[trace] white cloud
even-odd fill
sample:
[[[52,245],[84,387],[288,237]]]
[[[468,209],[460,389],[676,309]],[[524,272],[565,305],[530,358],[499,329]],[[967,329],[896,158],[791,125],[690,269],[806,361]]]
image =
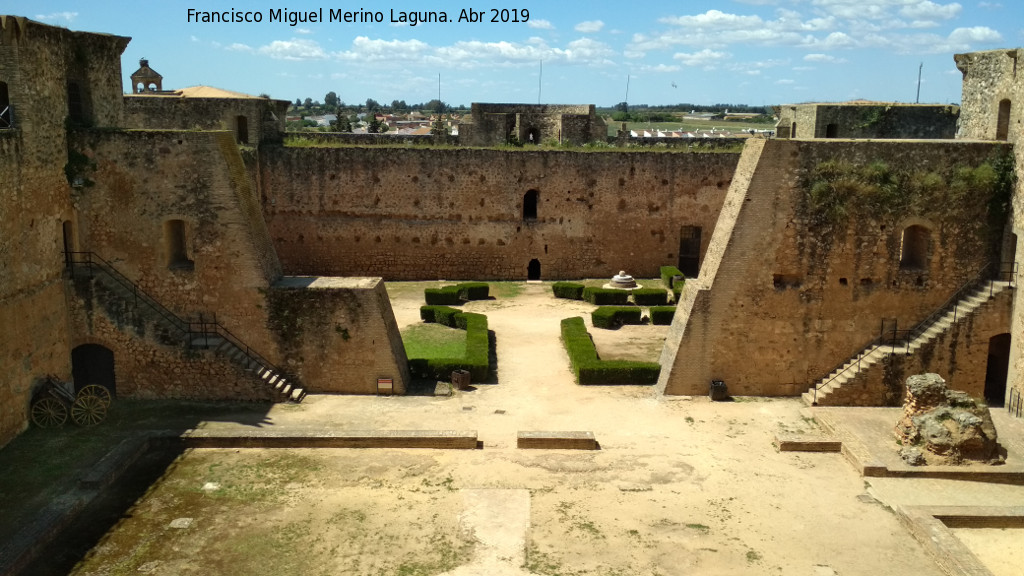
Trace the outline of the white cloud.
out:
[[[229,51],[246,52],[253,52],[254,50],[253,48],[245,44],[241,43],[234,43],[224,48]]]
[[[420,66],[425,65],[459,68],[534,66],[539,61],[592,66],[605,66],[613,64],[612,58],[618,54],[606,44],[589,38],[581,38],[568,43],[564,48],[553,47],[540,37],[531,37],[524,43],[503,41],[489,42],[475,40],[459,41],[447,46],[433,46],[419,40],[394,40],[372,39],[361,35],[355,39],[349,49],[331,55],[337,59],[357,63],[372,63],[378,66],[404,66],[411,62]]]
[[[791,79],[780,79],[776,81],[775,80],[775,84],[780,85],[790,85],[795,84],[795,81]]]
[[[313,31],[309,29],[305,28],[297,28],[296,33],[304,35],[308,35],[313,34]]]
[[[680,61],[683,65],[690,66],[710,66],[714,64],[730,58],[730,54],[723,52],[717,52],[709,49],[705,49],[695,53],[676,53],[672,58]]]
[[[681,66],[673,65],[659,64],[655,66],[646,65],[641,67],[641,72],[666,73],[672,72],[676,72],[681,70]]]
[[[550,21],[542,19],[532,19],[528,21],[528,27],[534,29],[549,30],[553,30],[555,27]]]
[[[308,60],[321,60],[327,58],[327,54],[320,46],[317,42],[305,39],[293,39],[287,41],[279,40],[271,42],[269,45],[263,46],[258,49],[259,53],[269,56],[274,59],[295,61]]]
[[[65,12],[58,12],[42,15],[36,15],[35,19],[44,22],[62,22],[71,23],[78,17],[79,13],[77,12],[63,11]]]
[[[953,3],[945,5],[937,4],[928,0],[923,0],[913,4],[907,5],[900,9],[899,13],[903,16],[914,19],[932,18],[938,18],[947,20],[954,18],[959,15],[962,10],[962,6],[957,3]]]
[[[804,56],[802,60],[809,62],[841,63],[847,62],[845,61],[847,60],[830,55],[818,53],[812,53]]]
[[[596,33],[603,29],[605,22],[598,20],[593,21],[587,21],[581,22],[574,27],[575,30],[582,33]]]
[[[997,42],[1002,40],[1002,36],[996,31],[990,28],[982,26],[965,28],[958,28],[952,31],[948,38],[950,42],[967,44],[974,43]]]

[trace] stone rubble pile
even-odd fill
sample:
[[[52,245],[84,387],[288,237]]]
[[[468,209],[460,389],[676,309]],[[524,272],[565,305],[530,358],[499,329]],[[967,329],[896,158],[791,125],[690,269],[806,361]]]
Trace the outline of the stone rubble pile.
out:
[[[991,464],[1002,464],[1003,460],[997,440],[997,434],[987,407],[979,404],[964,392],[948,390],[944,381],[939,375],[930,373],[910,376],[906,382],[906,393],[903,415],[896,425],[895,434],[901,445],[900,456],[910,465],[946,465],[979,462]]]

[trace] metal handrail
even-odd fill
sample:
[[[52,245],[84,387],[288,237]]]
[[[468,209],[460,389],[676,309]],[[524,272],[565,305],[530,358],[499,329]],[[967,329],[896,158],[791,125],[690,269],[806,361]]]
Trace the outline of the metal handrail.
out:
[[[137,306],[140,301],[176,328],[186,337],[186,346],[192,349],[194,337],[204,338],[208,344],[209,337],[220,337],[242,352],[249,360],[259,363],[265,368],[283,376],[290,380],[294,380],[289,374],[265,358],[215,319],[209,322],[200,316],[200,321],[191,321],[185,320],[165,307],[119,271],[110,263],[94,252],[75,252],[67,251],[65,255],[67,265],[73,276],[75,272],[75,265],[86,265],[91,272],[97,268],[127,289],[131,291]]]
[[[870,341],[861,348],[853,363],[854,358],[848,358],[827,373],[830,374],[846,365],[846,368],[821,383],[813,387],[812,404],[816,404],[817,392],[855,367],[859,370],[863,358],[868,354],[867,349],[877,345],[885,344],[886,336],[892,335],[891,344],[893,348],[892,352],[896,352],[896,343],[900,341],[899,334],[906,334],[901,347],[905,346],[908,353],[912,341],[929,329],[952,308],[955,323],[960,300],[969,292],[986,281],[984,277],[988,274],[996,262],[990,262],[981,268],[976,275],[966,282],[945,302],[931,314],[912,328],[905,330],[898,330],[898,323],[893,324],[892,331],[884,329],[884,320],[878,336]],[[1003,276],[1006,265],[1010,265],[1006,274],[1011,287],[1015,287],[1018,265],[1016,261],[1001,262],[996,275]],[[994,285],[997,279],[993,278],[988,278],[990,298],[994,293]]]

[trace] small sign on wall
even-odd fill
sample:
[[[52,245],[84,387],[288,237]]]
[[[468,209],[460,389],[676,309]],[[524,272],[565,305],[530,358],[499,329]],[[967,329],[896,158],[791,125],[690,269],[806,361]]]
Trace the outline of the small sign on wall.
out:
[[[393,395],[393,379],[389,378],[377,378],[377,391],[378,395]]]

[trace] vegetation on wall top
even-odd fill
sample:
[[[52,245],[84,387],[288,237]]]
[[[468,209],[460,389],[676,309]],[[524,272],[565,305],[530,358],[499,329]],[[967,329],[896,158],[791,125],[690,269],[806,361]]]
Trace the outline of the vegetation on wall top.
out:
[[[1003,151],[977,166],[953,165],[940,171],[895,169],[880,160],[864,164],[853,164],[844,160],[831,160],[820,163],[812,169],[802,184],[803,192],[802,208],[811,226],[822,227],[841,224],[858,219],[884,220],[914,215],[927,216],[939,221],[954,218],[959,221],[987,222],[991,226],[1001,227],[1008,213],[1015,177],[1013,159],[1009,153]]]

